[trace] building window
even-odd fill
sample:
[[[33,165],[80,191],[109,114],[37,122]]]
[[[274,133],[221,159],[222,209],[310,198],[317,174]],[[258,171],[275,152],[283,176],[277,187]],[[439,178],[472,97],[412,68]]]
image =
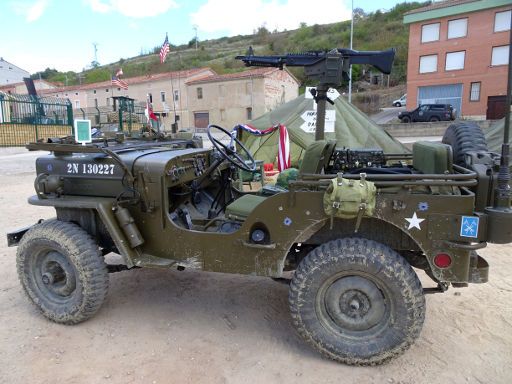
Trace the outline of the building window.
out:
[[[252,107],[248,107],[247,109],[246,107],[246,117],[248,120],[252,120]]]
[[[470,96],[469,100],[472,101],[478,101],[480,100],[480,96],[481,82],[472,82],[470,88]]]
[[[446,54],[446,58],[445,69],[447,71],[464,69],[465,53],[465,51],[460,51],[458,52],[451,52]]]
[[[77,92],[74,94],[78,96],[79,93]]]
[[[430,55],[426,56],[421,56],[420,59],[419,73],[427,73],[436,72],[437,70],[437,55]]]
[[[199,86],[196,90],[197,94],[197,99],[202,99],[203,97],[203,89],[200,87]]]
[[[179,101],[179,92],[180,91],[176,90],[174,92],[174,101]]]
[[[427,24],[422,26],[421,38],[421,42],[423,43],[435,41],[438,41],[440,36],[439,32],[440,28],[440,23],[435,23],[431,24]]]
[[[80,101],[79,100],[75,100],[75,107],[76,109],[80,108]]]
[[[225,119],[225,109],[221,109],[220,112],[220,117],[221,121],[224,121]]]
[[[164,102],[166,101],[166,93],[163,91],[160,92],[161,96],[161,101]]]
[[[148,93],[149,102],[152,103],[153,102],[152,93]]]
[[[93,90],[93,92],[95,95],[97,91],[95,90]]]
[[[121,88],[118,87],[117,90],[120,91],[121,91]]]
[[[106,90],[107,94],[109,91],[108,87]]]
[[[467,18],[463,18],[463,19],[452,20],[448,22],[448,39],[458,38],[467,36],[467,23],[468,19]]]
[[[509,47],[510,46],[506,45],[504,46],[494,47],[492,48],[492,52],[491,65],[494,66],[503,65],[507,65],[508,63],[509,51]]]
[[[512,11],[508,10],[509,11],[500,12],[496,13],[495,17],[494,32],[498,32],[510,30],[511,21],[511,17]]]

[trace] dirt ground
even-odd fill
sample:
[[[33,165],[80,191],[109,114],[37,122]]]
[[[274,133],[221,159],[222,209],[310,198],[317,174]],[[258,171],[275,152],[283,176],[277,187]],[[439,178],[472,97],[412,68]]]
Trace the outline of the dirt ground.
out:
[[[287,286],[265,278],[226,275],[191,271],[138,270],[111,274],[109,296],[95,318],[76,326],[65,326],[52,323],[43,318],[28,301],[21,289],[15,271],[15,248],[7,248],[5,237],[0,247],[0,383],[276,383],[288,382],[305,383],[512,383],[512,273],[511,246],[491,245],[480,252],[491,264],[490,283],[462,289],[451,289],[445,294],[428,295],[426,320],[420,339],[405,354],[383,366],[373,367],[349,367],[326,360],[301,341],[292,328],[287,305]],[[53,210],[27,205],[26,198],[33,193],[34,153],[1,149],[0,154],[0,232],[35,223],[37,219],[53,216]],[[427,286],[433,285],[426,277],[420,276]]]

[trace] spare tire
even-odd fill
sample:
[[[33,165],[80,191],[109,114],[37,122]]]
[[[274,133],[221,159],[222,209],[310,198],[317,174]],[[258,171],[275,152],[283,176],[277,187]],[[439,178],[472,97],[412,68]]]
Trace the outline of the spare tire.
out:
[[[453,159],[454,163],[463,166],[465,165],[465,154],[472,151],[488,151],[486,140],[481,128],[475,122],[457,122],[448,127],[442,139],[443,143],[451,145],[453,153]]]

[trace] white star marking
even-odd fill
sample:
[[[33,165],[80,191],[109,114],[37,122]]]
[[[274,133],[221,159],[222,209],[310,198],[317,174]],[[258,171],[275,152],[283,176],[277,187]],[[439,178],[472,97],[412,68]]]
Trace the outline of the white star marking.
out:
[[[418,218],[416,214],[416,212],[414,212],[413,216],[410,218],[405,218],[405,220],[409,222],[408,230],[413,229],[411,228],[416,228],[420,230],[421,230],[420,223],[424,221],[425,219]]]

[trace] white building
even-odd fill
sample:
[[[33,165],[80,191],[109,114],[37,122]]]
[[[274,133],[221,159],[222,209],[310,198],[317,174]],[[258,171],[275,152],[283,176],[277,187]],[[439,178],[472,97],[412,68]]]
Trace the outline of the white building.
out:
[[[30,77],[30,73],[6,61],[0,56],[0,86],[10,84],[23,82],[23,77]]]

